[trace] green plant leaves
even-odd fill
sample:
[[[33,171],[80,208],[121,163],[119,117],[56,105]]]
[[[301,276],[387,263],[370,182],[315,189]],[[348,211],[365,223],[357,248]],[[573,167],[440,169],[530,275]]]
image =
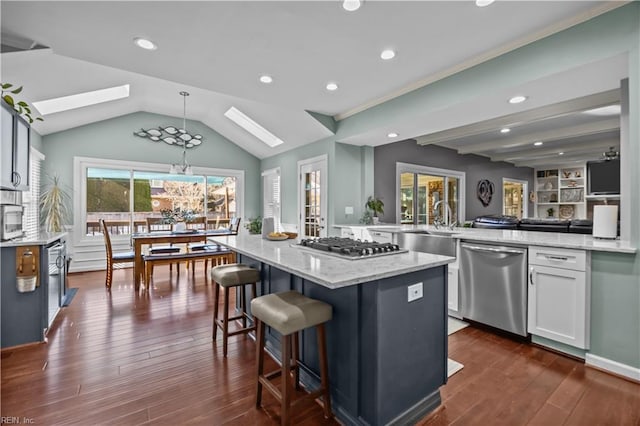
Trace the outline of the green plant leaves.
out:
[[[10,92],[14,94],[18,94],[22,91],[23,87],[21,86],[16,89],[15,89]]]
[[[32,110],[28,103],[24,101],[20,101],[16,102],[10,94],[17,95],[21,93],[23,89],[23,85],[12,90],[8,90],[14,87],[12,83],[0,83],[0,86],[2,90],[1,95],[3,100],[21,115],[23,115],[26,119],[31,124],[36,120],[41,121],[45,120],[39,116],[34,119]],[[8,92],[11,94],[6,93]]]
[[[3,83],[1,87],[2,87],[3,90],[7,89],[12,87],[13,85],[9,83]]]
[[[4,95],[3,98],[6,103],[13,107],[14,106],[14,102],[13,98],[9,95]]]

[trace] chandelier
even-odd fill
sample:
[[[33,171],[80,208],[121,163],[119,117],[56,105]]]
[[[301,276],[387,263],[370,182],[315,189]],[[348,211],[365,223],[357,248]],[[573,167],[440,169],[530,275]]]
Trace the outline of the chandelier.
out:
[[[155,129],[141,129],[133,134],[136,136],[147,138],[154,142],[158,142],[162,141],[170,145],[177,146],[182,148],[182,160],[180,164],[172,164],[169,171],[170,174],[178,174],[193,175],[192,167],[187,163],[186,156],[186,150],[202,144],[202,136],[198,134],[194,135],[189,134],[186,129],[186,98],[190,94],[185,91],[178,92],[183,98],[183,125],[180,130],[172,126],[162,127]]]

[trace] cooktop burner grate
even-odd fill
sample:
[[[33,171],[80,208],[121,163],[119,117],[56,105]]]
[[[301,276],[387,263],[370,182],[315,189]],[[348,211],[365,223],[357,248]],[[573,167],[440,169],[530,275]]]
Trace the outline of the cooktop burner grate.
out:
[[[329,254],[351,259],[359,259],[387,255],[404,253],[409,250],[401,249],[398,244],[371,242],[339,237],[325,237],[327,238],[307,239],[301,240],[298,246],[325,252]]]

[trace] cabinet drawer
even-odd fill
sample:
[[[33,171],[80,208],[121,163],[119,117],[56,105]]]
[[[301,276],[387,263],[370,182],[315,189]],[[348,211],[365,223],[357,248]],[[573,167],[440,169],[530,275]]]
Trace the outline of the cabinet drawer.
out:
[[[529,249],[529,265],[537,265],[554,267],[582,271],[586,271],[586,251],[582,250],[565,249],[548,247],[531,246]]]

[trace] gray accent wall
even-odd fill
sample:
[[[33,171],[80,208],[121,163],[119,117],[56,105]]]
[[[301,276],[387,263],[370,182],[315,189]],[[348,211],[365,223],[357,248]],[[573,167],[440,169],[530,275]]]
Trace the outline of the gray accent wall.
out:
[[[503,197],[502,192],[502,178],[525,180],[529,182],[529,191],[533,190],[533,169],[528,167],[516,167],[509,163],[503,162],[492,162],[488,158],[472,154],[460,155],[454,150],[434,145],[419,146],[415,140],[411,139],[376,147],[374,151],[374,180],[375,194],[385,202],[385,213],[381,221],[388,223],[398,222],[396,215],[396,163],[400,162],[418,165],[459,171],[466,173],[466,186],[464,190],[466,210],[465,215],[465,220],[471,220],[480,215],[495,214],[502,214]],[[487,207],[483,206],[476,194],[477,182],[482,179],[487,179],[494,183],[495,189],[492,200]],[[533,204],[529,203],[529,216],[533,216]]]

